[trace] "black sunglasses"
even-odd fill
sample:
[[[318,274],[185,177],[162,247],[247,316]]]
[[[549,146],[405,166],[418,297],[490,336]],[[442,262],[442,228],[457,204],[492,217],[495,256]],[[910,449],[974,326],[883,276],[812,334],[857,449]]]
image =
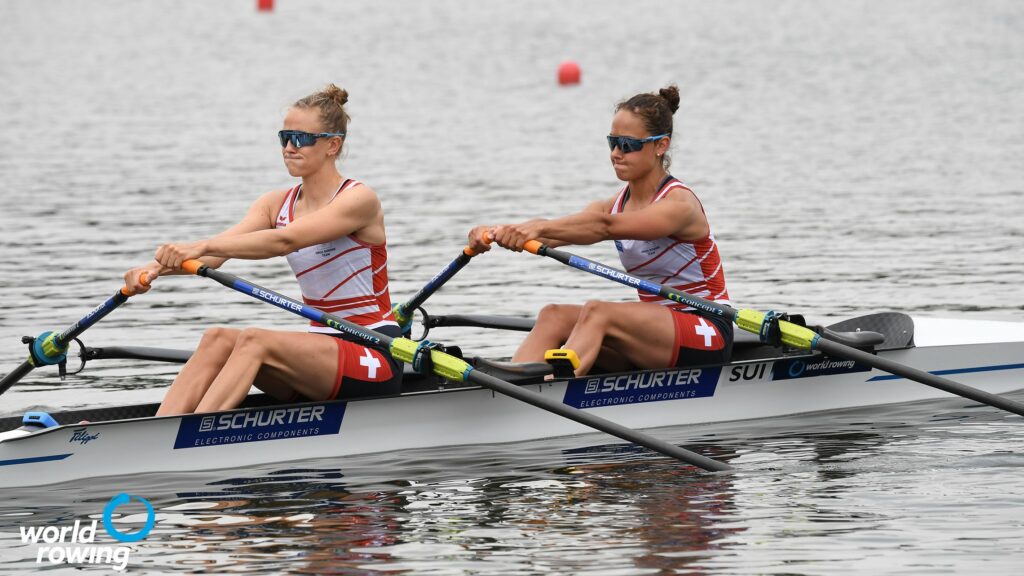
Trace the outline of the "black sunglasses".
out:
[[[645,143],[654,141],[671,136],[668,133],[640,139],[624,136],[607,135],[607,139],[610,150],[614,150],[618,146],[623,153],[629,153],[641,150]]]
[[[337,133],[310,133],[301,131],[289,130],[280,130],[278,134],[281,146],[285,148],[290,141],[295,148],[298,148],[314,145],[318,138],[331,137],[343,137],[347,134],[343,132]]]

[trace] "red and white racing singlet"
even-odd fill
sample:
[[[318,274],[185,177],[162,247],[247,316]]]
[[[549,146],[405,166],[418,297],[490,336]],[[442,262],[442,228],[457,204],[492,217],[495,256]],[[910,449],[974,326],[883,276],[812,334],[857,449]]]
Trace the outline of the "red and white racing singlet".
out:
[[[722,263],[710,225],[708,236],[694,242],[690,242],[668,237],[648,241],[642,240],[615,240],[621,263],[628,273],[658,284],[665,284],[675,289],[722,304],[730,305]],[[662,183],[652,202],[658,202],[674,189],[681,189],[693,193],[674,177],[668,175]],[[610,214],[621,214],[629,197],[628,184],[620,193],[613,204]],[[679,303],[655,295],[639,292],[640,301],[679,307]]]
[[[352,234],[332,241],[300,249],[285,256],[297,278],[305,303],[332,314],[369,328],[376,328],[389,325],[397,326],[392,313],[388,285],[386,243],[377,245],[362,242]],[[288,192],[280,209],[274,228],[284,228],[294,220],[294,206],[301,193],[301,184]],[[310,331],[333,334],[338,331],[312,321]],[[347,179],[339,188],[334,197],[360,184],[357,180]]]

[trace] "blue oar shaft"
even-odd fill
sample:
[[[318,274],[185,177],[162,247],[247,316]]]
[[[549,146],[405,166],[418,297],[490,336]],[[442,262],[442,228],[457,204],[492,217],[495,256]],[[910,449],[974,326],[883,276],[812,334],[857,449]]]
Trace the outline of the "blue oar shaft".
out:
[[[414,311],[458,272],[468,264],[477,253],[467,246],[463,250],[456,259],[452,261],[411,298],[406,302],[395,306],[394,311],[395,320],[404,330],[408,331]]]
[[[209,278],[227,287],[313,321],[321,323],[346,333],[363,343],[376,346],[386,346],[391,342],[389,338],[350,322],[345,321],[311,306],[273,291],[248,282],[234,275],[209,268],[204,265],[196,266],[193,273]]]
[[[735,320],[738,311],[728,306],[719,304],[673,289],[669,287],[636,277],[585,258],[552,249],[546,248],[543,254],[563,262],[572,267],[603,277],[648,293],[660,296],[689,306],[702,312],[715,316],[723,317],[729,320]]]
[[[469,263],[474,254],[468,254],[464,251],[437,274],[420,290],[411,298],[406,302],[399,305],[399,310],[405,315],[409,315],[428,298],[449,280],[458,272]]]
[[[128,300],[129,296],[122,291],[118,291],[113,295],[80,320],[57,336],[56,341],[62,346],[70,342],[80,334],[103,318],[115,309]]]

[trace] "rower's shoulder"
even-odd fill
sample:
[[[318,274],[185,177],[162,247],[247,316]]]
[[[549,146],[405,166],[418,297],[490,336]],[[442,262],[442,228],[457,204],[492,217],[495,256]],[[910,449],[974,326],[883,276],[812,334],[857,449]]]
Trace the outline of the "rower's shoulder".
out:
[[[688,186],[682,183],[678,183],[666,191],[661,199],[684,204],[691,208],[699,211],[703,211],[702,203],[694,191]]]
[[[280,189],[274,189],[264,193],[257,199],[256,203],[263,203],[278,207],[282,204],[292,189],[293,188],[284,188]]]
[[[610,213],[610,212],[617,197],[611,197],[591,202],[584,210],[585,212]]]
[[[277,217],[278,212],[282,209],[292,188],[285,188],[272,190],[264,193],[250,206],[250,214],[261,214],[269,218],[273,222]]]
[[[353,193],[361,195],[371,195],[375,197],[377,196],[377,191],[365,182],[360,180],[353,180],[344,188],[344,193]]]
[[[361,181],[353,181],[351,185],[344,187],[342,191],[337,197],[338,201],[333,201],[328,205],[342,206],[348,209],[354,206],[361,206],[367,208],[380,209],[381,203],[380,199],[376,191],[366,183]]]

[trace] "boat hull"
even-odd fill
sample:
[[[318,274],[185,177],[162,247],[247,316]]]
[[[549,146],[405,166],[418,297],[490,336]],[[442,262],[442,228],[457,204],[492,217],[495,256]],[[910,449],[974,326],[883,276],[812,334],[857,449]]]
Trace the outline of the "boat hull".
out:
[[[249,408],[204,415],[134,418],[55,427],[0,442],[0,487],[50,484],[84,478],[167,471],[192,471],[253,466],[269,463],[420,448],[514,442],[588,433],[593,429],[482,388],[462,387],[382,398]],[[631,428],[641,429],[787,416],[794,414],[951,397],[948,393],[846,361],[815,355],[795,355],[707,367],[598,376],[526,385],[528,389]],[[1024,388],[1024,333],[1019,341],[927,346],[879,352],[883,356],[998,395]]]

